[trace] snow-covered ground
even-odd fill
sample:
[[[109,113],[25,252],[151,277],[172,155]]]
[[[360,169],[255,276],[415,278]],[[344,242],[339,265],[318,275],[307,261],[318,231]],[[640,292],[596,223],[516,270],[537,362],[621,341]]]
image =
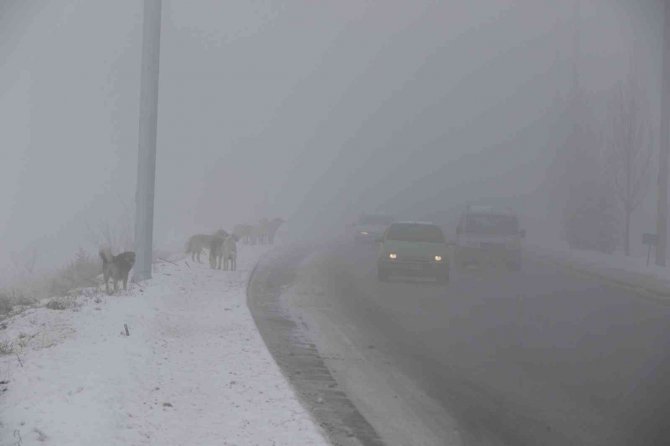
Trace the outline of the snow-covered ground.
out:
[[[7,327],[0,331],[0,445],[199,445],[314,445],[327,444],[323,434],[300,404],[264,345],[246,305],[246,284],[252,268],[266,249],[241,246],[238,272],[213,271],[205,264],[199,265],[183,260],[157,263],[152,280],[114,296],[99,294],[65,301],[67,310],[54,310],[43,307],[29,310],[3,322]],[[129,337],[125,333],[124,323],[129,327]]]
[[[670,268],[655,266],[653,251],[648,266],[646,265],[647,257],[628,257],[618,252],[612,255],[591,251],[571,249],[566,246],[556,245],[549,247],[537,243],[527,246],[536,253],[547,255],[564,262],[577,269],[583,270],[602,277],[622,284],[652,292],[655,294],[670,297]]]

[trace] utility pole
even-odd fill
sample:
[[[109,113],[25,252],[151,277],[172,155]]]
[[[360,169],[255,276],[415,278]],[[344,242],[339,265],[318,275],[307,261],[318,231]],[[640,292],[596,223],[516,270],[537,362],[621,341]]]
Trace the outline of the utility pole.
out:
[[[668,200],[667,196],[668,188],[668,156],[670,149],[670,6],[667,1],[664,4],[664,22],[663,26],[662,61],[661,110],[659,160],[658,186],[657,199],[657,218],[656,231],[657,235],[656,256],[656,265],[661,266],[666,266],[667,234],[667,222]]]
[[[161,0],[144,0],[143,33],[139,117],[139,136],[135,228],[135,242],[136,260],[134,271],[133,281],[137,282],[151,278],[152,257],[155,175],[156,153],[157,118],[160,42],[161,12]]]

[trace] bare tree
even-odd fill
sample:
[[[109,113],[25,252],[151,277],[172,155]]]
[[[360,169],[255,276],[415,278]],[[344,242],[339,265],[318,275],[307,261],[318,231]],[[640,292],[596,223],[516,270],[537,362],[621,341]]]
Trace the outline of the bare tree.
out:
[[[583,87],[579,76],[582,69],[580,4],[579,0],[574,3],[572,38],[572,78],[568,95],[564,101],[554,103],[564,109],[558,118],[554,141],[556,153],[549,172],[552,185],[550,192],[550,202],[554,209],[551,213],[562,220],[562,235],[571,248],[595,250],[607,253],[614,252],[618,238],[616,223],[616,200],[613,196],[613,191],[607,185],[601,147],[591,97]]]
[[[656,247],[656,266],[666,266],[667,244],[667,220],[668,204],[667,200],[668,186],[668,160],[670,153],[670,39],[670,3],[664,2],[664,18],[662,48],[662,70],[660,136],[657,185],[658,189],[657,196],[657,215],[656,232],[658,239]]]
[[[110,222],[101,222],[95,227],[87,223],[87,236],[88,240],[93,246],[98,247],[104,246],[110,248],[113,252],[117,253],[125,250],[132,249],[133,244],[132,242],[133,238],[131,221],[120,221],[119,224],[110,224]]]
[[[610,103],[610,112],[611,126],[610,133],[606,148],[608,154],[611,178],[616,196],[623,210],[625,219],[624,240],[624,248],[626,257],[630,255],[630,230],[631,218],[634,212],[643,200],[649,188],[650,171],[654,141],[652,129],[643,98],[643,94],[634,78],[630,76],[626,84],[619,84]]]

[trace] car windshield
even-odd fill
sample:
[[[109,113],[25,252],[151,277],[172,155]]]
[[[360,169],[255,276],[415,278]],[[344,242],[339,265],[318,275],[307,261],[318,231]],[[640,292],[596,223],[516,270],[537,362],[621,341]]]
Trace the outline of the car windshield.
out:
[[[392,223],[392,218],[388,216],[384,215],[365,215],[359,218],[359,224],[364,225],[388,225]]]
[[[443,234],[439,226],[423,224],[408,223],[406,224],[395,224],[390,227],[386,235],[386,240],[417,242],[423,242],[440,243],[444,242]]]
[[[511,215],[497,214],[469,214],[467,217],[465,232],[475,234],[500,235],[512,235],[518,233],[518,222],[516,217]]]

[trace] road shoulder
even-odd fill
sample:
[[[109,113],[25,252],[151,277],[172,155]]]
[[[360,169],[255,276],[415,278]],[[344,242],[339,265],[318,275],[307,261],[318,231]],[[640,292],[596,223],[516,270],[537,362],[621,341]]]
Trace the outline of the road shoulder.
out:
[[[574,250],[551,248],[535,245],[528,245],[527,250],[531,254],[542,258],[575,273],[586,275],[630,290],[643,297],[656,299],[670,304],[670,270],[652,265],[645,267],[637,264],[636,259],[618,258],[604,254]]]
[[[308,248],[275,251],[273,256],[259,263],[251,276],[248,288],[248,306],[256,322],[259,331],[276,362],[304,405],[308,409],[334,445],[351,446],[367,445],[375,446],[384,444],[367,420],[363,417],[331,374],[317,348],[283,306],[280,300],[283,291],[287,289],[293,281],[299,264],[309,252]]]

